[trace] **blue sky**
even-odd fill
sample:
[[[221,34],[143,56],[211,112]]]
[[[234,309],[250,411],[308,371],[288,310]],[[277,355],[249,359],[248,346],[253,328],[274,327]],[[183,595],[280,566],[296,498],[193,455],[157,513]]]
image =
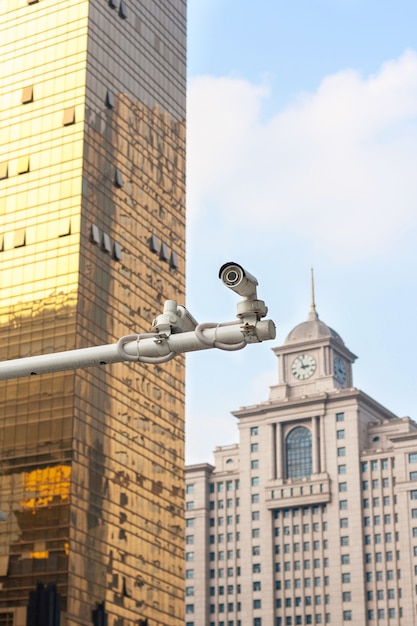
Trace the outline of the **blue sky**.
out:
[[[297,1],[188,0],[188,211],[187,306],[199,321],[227,321],[235,318],[237,296],[223,287],[217,277],[219,267],[228,260],[238,261],[259,278],[258,296],[265,300],[277,328],[277,339],[234,353],[210,351],[187,355],[187,463],[211,462],[213,447],[238,441],[237,424],[230,411],[268,399],[269,386],[277,382],[277,362],[270,348],[283,342],[290,329],[307,318],[310,301],[310,266],[314,266],[317,309],[321,319],[337,331],[359,359],[354,366],[354,384],[399,415],[417,419],[417,245],[417,4],[351,0]]]

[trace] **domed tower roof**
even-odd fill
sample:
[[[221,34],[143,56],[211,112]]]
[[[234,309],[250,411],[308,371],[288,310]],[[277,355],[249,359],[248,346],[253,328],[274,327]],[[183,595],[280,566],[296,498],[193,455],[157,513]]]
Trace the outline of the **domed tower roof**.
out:
[[[316,310],[314,292],[314,279],[313,270],[311,270],[311,291],[312,297],[310,310],[307,321],[298,324],[288,335],[285,341],[285,345],[293,343],[298,343],[311,340],[319,340],[328,337],[332,337],[344,346],[344,342],[338,333],[321,321]]]

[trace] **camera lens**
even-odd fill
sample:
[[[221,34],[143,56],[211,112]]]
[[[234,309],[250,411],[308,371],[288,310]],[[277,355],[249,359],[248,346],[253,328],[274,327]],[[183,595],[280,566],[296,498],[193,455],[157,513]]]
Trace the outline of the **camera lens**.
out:
[[[228,283],[232,285],[233,285],[238,282],[240,277],[239,272],[235,269],[233,268],[226,272],[225,278],[227,282]]]

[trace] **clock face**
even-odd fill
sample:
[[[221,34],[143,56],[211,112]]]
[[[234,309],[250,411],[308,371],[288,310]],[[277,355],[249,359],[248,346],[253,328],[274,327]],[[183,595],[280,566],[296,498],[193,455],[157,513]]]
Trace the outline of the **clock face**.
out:
[[[316,362],[313,356],[308,354],[304,354],[295,358],[292,364],[291,370],[293,375],[300,380],[304,380],[312,376],[316,369]]]
[[[345,365],[343,361],[340,357],[336,357],[334,360],[334,374],[337,380],[342,384],[346,383],[347,378],[347,374]]]

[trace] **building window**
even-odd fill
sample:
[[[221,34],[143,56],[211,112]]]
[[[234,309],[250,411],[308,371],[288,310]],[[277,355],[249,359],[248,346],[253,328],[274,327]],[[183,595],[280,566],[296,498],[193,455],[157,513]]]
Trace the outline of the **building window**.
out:
[[[124,185],[123,175],[120,169],[116,168],[115,171],[115,176],[114,180],[115,184],[118,188],[122,188]]]
[[[417,453],[411,453],[408,455],[408,459],[409,463],[417,463]]]
[[[342,482],[340,483],[339,484],[339,492],[346,492],[347,490],[347,484],[346,482]]]
[[[343,611],[343,620],[346,621],[352,621],[352,611],[348,610],[349,611]]]
[[[14,248],[24,247],[26,244],[26,233],[25,229],[19,229],[14,232]]]
[[[7,179],[8,177],[8,162],[6,161],[0,163],[0,180]]]
[[[187,614],[194,613],[194,604],[186,604],[185,607],[185,613]]]
[[[251,469],[258,469],[259,467],[259,460],[252,460],[251,463]]]
[[[258,426],[254,426],[250,428],[250,435],[253,436],[257,436],[258,434]]]
[[[187,484],[186,487],[186,494],[189,494],[194,493],[195,485],[193,484]]]
[[[336,431],[337,438],[338,440],[346,438],[345,437],[345,430],[343,429]]]
[[[337,455],[338,457],[342,457],[346,456],[346,448],[344,447],[341,447],[337,448]]]
[[[336,422],[343,422],[344,420],[344,413],[340,412],[341,413],[336,413]]]
[[[254,486],[259,486],[259,477],[255,476],[256,477],[252,477],[251,481],[251,485]]]
[[[310,430],[304,427],[299,426],[290,431],[286,439],[286,468],[287,478],[299,478],[312,475],[312,438]]]
[[[251,446],[251,450],[252,454],[254,452],[258,452],[259,448],[259,444],[257,443],[252,443]]]
[[[30,166],[29,160],[29,156],[23,156],[18,159],[17,170],[19,175],[20,174],[21,174],[29,172]]]
[[[75,107],[73,106],[65,109],[63,115],[63,125],[66,126],[71,125],[75,123]]]
[[[125,2],[123,0],[120,1],[119,10],[119,16],[123,19],[127,19],[128,15],[127,7]]]
[[[22,104],[25,104],[33,102],[33,87],[32,85],[30,86],[24,87],[22,91],[22,98],[21,100]]]
[[[186,569],[186,579],[190,579],[194,578],[194,570],[192,569]]]

